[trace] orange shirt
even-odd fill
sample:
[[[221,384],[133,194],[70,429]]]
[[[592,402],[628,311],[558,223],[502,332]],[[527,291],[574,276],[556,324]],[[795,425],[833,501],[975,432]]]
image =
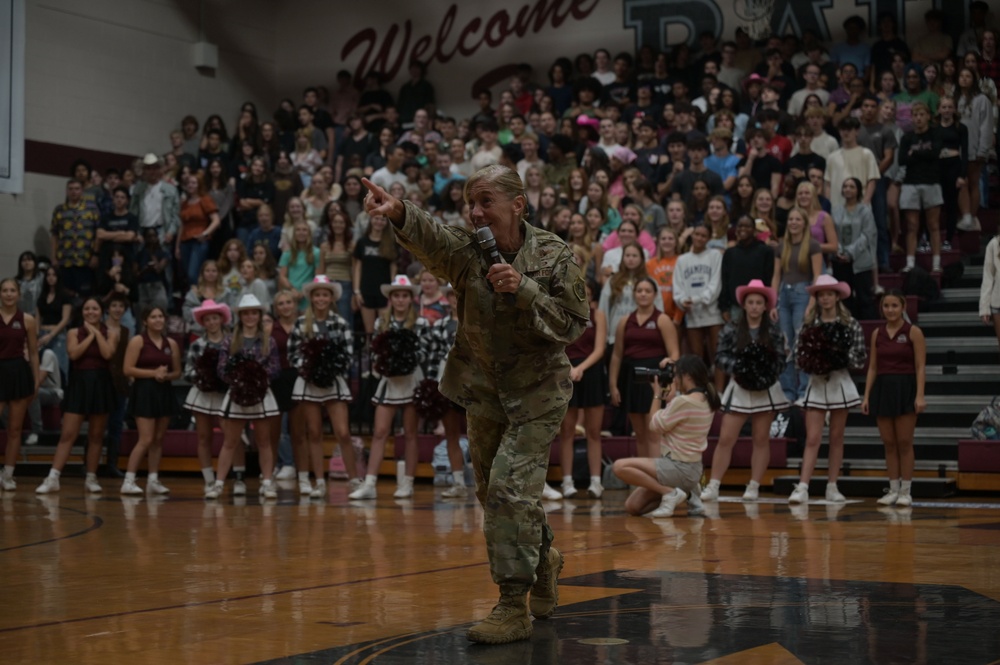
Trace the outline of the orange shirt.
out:
[[[675,323],[679,323],[683,318],[683,311],[674,304],[672,288],[673,273],[678,256],[649,259],[646,264],[647,273],[659,286],[663,301],[663,312],[672,319]]]
[[[211,214],[217,212],[217,207],[212,198],[206,195],[199,198],[198,203],[194,204],[183,203],[180,210],[181,228],[181,234],[180,241],[184,241],[196,238],[202,234],[209,227],[211,220]]]

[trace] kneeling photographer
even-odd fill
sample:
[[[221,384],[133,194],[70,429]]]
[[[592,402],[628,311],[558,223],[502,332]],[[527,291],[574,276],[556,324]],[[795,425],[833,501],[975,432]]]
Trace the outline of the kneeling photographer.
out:
[[[675,364],[656,370],[636,371],[636,381],[653,381],[653,397],[649,426],[650,434],[660,436],[660,457],[618,459],[612,469],[619,479],[638,488],[626,500],[625,508],[630,515],[647,515],[653,518],[671,517],[678,504],[687,499],[689,503],[689,515],[701,513],[699,481],[702,475],[702,454],[707,446],[707,436],[720,401],[704,362],[695,355],[683,355]]]

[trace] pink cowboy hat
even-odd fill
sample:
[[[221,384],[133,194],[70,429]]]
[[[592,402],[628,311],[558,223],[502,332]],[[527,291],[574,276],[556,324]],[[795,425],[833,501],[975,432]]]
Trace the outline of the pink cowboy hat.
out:
[[[342,287],[340,283],[335,281],[330,281],[326,275],[317,275],[312,282],[303,286],[302,291],[304,296],[309,297],[312,291],[318,288],[326,289],[331,292],[334,300],[339,300],[342,294]]]
[[[204,326],[203,321],[204,316],[211,314],[217,314],[221,316],[223,320],[223,325],[230,325],[232,314],[230,307],[223,303],[217,303],[211,299],[206,299],[200,306],[192,310],[192,315],[195,320],[200,326]]]
[[[832,291],[836,293],[841,300],[849,298],[851,294],[851,288],[848,284],[839,281],[832,276],[824,274],[820,274],[812,285],[807,287],[806,290],[810,295],[814,296],[823,291]]]
[[[736,298],[738,303],[742,308],[746,296],[755,293],[763,296],[768,310],[774,309],[777,299],[774,289],[767,286],[759,279],[755,279],[750,281],[747,285],[737,287],[736,292]]]

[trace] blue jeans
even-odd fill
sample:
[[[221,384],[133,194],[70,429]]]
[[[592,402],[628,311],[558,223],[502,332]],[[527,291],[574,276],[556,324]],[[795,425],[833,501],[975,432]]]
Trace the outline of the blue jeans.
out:
[[[291,466],[295,466],[289,430],[289,413],[284,413],[281,419],[281,433],[279,441],[277,456],[278,460],[277,467]]]
[[[66,386],[68,380],[69,368],[70,364],[67,349],[66,334],[65,330],[52,338],[41,350],[47,349],[51,350],[56,355],[61,375],[60,377],[62,386]]]
[[[186,275],[189,286],[197,285],[202,264],[209,258],[209,242],[204,242],[194,239],[181,242],[181,268],[186,271]]]
[[[354,314],[351,306],[353,295],[353,283],[349,280],[337,280],[342,288],[342,293],[340,299],[336,302],[337,310],[341,317],[347,322],[349,329],[353,330],[354,324]]]
[[[807,283],[804,282],[792,285],[781,283],[779,293],[778,306],[780,327],[787,341],[789,351],[794,348],[797,333],[802,324],[809,299],[809,295],[806,291]],[[796,368],[793,359],[787,365],[779,379],[785,396],[790,401],[794,401],[804,396],[809,376]]]
[[[243,226],[235,228],[235,237],[241,241],[250,252],[250,237],[255,227],[251,226]]]
[[[889,232],[888,219],[887,191],[890,179],[883,176],[877,182],[876,189],[871,204],[872,210],[877,229],[877,249],[876,253],[877,265],[881,267],[888,266],[892,243]]]

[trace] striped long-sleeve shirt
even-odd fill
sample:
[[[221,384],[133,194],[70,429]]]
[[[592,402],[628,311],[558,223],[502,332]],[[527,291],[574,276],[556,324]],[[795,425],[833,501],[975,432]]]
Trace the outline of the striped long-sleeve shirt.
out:
[[[688,395],[678,395],[671,400],[667,407],[654,413],[651,419],[650,429],[661,435],[660,444],[661,456],[665,456],[669,453],[674,460],[684,462],[702,462],[702,452],[707,448],[707,437],[713,421],[714,415],[707,402],[695,399]]]

